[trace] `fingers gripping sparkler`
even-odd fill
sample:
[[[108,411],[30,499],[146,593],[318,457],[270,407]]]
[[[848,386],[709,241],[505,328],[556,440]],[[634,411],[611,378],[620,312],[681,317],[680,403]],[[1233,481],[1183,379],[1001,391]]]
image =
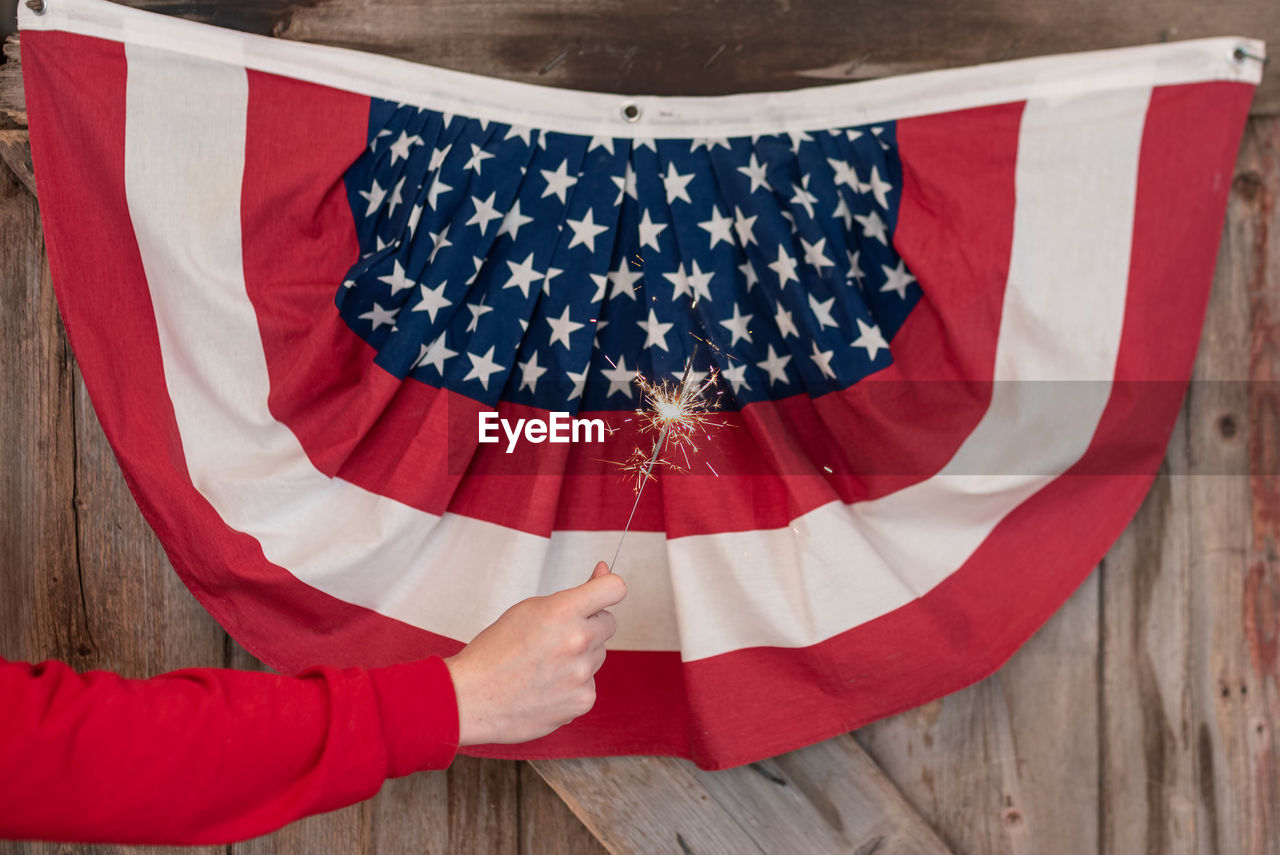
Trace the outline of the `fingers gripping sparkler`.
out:
[[[666,447],[679,447],[684,454],[687,463],[689,451],[698,451],[693,438],[707,429],[710,412],[716,403],[703,395],[715,383],[719,374],[713,365],[704,379],[697,379],[692,369],[699,348],[696,342],[688,359],[679,385],[674,387],[667,381],[654,382],[638,374],[635,379],[642,391],[642,409],[637,410],[640,421],[640,433],[657,433],[652,448],[649,452],[637,446],[628,462],[621,464],[624,470],[636,472],[636,498],[610,564],[613,569],[647,483],[655,478],[653,471]],[[661,459],[664,464],[679,469],[677,464]],[[648,409],[643,408],[647,401]]]

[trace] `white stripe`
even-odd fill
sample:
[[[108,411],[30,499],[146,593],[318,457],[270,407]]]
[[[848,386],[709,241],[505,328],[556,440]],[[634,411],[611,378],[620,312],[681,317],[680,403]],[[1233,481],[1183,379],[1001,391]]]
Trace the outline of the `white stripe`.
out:
[[[1050,384],[997,384],[990,410],[942,474],[898,494],[850,506],[827,504],[781,530],[667,539],[660,534],[629,534],[625,551],[631,595],[620,607],[615,649],[679,649],[688,661],[751,645],[810,645],[909,602],[955,571],[1000,519],[1079,457],[1096,428],[1118,349],[1126,287],[1138,149],[1149,89],[1028,103],[1018,150],[1016,211],[1011,266],[997,351],[996,380],[1089,380],[1072,399],[1039,394]],[[515,600],[577,583],[617,542],[617,532],[557,532],[550,540],[455,516],[434,517],[315,471],[291,431],[273,420],[267,408],[269,382],[254,312],[244,289],[239,228],[246,78],[236,67],[129,45],[126,193],[156,313],[166,377],[193,482],[230,526],[258,538],[268,559],[329,594],[442,634],[467,641]]]
[[[632,96],[530,84],[462,72],[361,52],[248,34],[131,8],[101,0],[46,0],[47,11],[39,17],[20,3],[20,29],[60,30],[155,48],[322,84],[353,92],[499,122],[581,134],[620,137],[725,137],[842,127],[989,105],[1063,96],[1082,91],[1118,90],[1212,80],[1260,82],[1262,62],[1232,57],[1237,46],[1262,57],[1265,45],[1256,39],[1224,37],[1040,57],[777,92],[758,92],[719,96]],[[626,121],[620,109],[630,103],[641,109],[638,121]]]

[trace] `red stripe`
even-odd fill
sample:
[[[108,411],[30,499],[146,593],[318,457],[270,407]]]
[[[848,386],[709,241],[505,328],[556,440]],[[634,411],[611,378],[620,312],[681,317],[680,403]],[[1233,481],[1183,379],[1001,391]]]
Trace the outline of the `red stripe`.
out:
[[[244,199],[246,284],[259,316],[272,384],[271,413],[293,430],[318,469],[432,514],[448,511],[544,536],[555,530],[622,529],[634,500],[625,478],[606,461],[624,460],[637,440],[630,413],[582,413],[620,428],[602,444],[563,446],[521,444],[509,455],[501,445],[477,444],[479,402],[411,380],[399,381],[374,364],[375,351],[345,325],[334,308],[334,291],[359,251],[340,175],[364,148],[364,126],[352,118],[341,147],[297,147],[297,112],[327,116],[347,109],[345,95],[316,87],[304,90],[270,75],[250,73],[253,98]],[[1021,104],[1012,104],[899,123],[906,177],[895,244],[927,291],[894,341],[895,364],[868,382],[813,400],[803,394],[721,415],[722,427],[695,458],[695,474],[666,473],[644,493],[632,528],[683,535],[787,526],[795,517],[834,500],[850,502],[884,495],[933,474],[944,464],[985,411],[1012,233],[1013,166]],[[547,418],[547,411],[505,403],[498,409],[504,418]],[[317,182],[326,192],[307,191]]]
[[[58,32],[33,30],[23,33],[24,80],[49,264],[64,323],[96,412],[136,500],[188,588],[228,631],[264,661],[297,670],[314,663],[396,662],[420,653],[454,650],[458,644],[333,598],[296,580],[290,573],[266,560],[256,540],[227,526],[191,483],[173,410],[167,395],[153,309],[126,202],[124,185],[125,53],[120,43]],[[325,145],[325,135],[313,135],[308,144]],[[342,638],[331,650],[319,640]]]
[[[600,677],[600,699],[594,712],[542,741],[468,753],[520,757],[625,753],[680,754],[710,769],[736,764],[797,747],[936,697],[989,674],[1065,599],[1122,530],[1149,486],[1150,476],[1083,475],[1137,459],[1154,466],[1162,454],[1181,394],[1166,394],[1158,407],[1138,386],[1117,387],[1090,451],[1071,474],[1058,479],[1008,517],[963,568],[922,599],[810,649],[748,649],[679,667],[673,653],[612,653]],[[29,31],[24,37],[24,77],[52,271],[67,328],[94,404],[135,496],[189,587],[232,635],[275,667],[289,672],[314,663],[375,664],[456,650],[456,643],[316,592],[264,558],[253,539],[227,528],[190,484],[163,379],[150,301],[123,199],[124,60],[120,45],[73,36]],[[1234,154],[1253,88],[1233,83],[1157,89],[1144,137],[1131,283],[1118,376],[1186,380],[1198,338]]]
[[[1142,138],[1129,286],[1116,376],[1122,383],[1116,386],[1088,451],[1079,463],[1006,517],[961,569],[917,601],[820,644],[797,650],[757,647],[687,664],[684,675],[693,720],[694,756],[716,758],[716,766],[732,766],[841,733],[963,687],[993,673],[1058,608],[1101,559],[1131,519],[1149,489],[1177,415],[1200,336],[1239,138],[1254,87],[1227,82],[1155,88]]]

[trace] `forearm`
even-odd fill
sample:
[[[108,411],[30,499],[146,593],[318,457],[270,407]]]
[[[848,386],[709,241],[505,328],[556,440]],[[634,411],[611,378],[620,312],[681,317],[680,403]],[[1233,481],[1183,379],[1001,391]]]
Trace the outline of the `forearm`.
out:
[[[331,810],[374,795],[386,777],[449,765],[457,745],[457,708],[448,671],[439,658],[385,668],[365,669],[315,668],[296,677],[220,669],[185,669],[146,680],[127,680],[103,671],[78,674],[62,663],[0,663],[0,836],[128,843],[222,843],[264,834],[305,815]]]

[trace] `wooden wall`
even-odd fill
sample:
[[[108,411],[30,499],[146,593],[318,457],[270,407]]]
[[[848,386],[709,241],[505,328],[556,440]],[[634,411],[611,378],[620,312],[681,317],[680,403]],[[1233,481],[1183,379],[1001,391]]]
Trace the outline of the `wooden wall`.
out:
[[[1280,94],[1273,72],[1262,88],[1239,155],[1209,311],[1191,388],[1161,473],[1142,509],[1109,555],[1058,614],[994,676],[966,690],[838,739],[850,779],[887,775],[921,820],[956,853],[1177,853],[1280,855],[1280,382],[1280,117]],[[670,14],[677,4],[549,3],[452,4],[417,0],[322,0],[306,3],[160,2],[146,4],[244,29],[378,50],[480,73],[605,91],[705,93],[791,86],[909,70],[925,55],[933,66],[1219,33],[1280,37],[1280,3],[1074,4],[1070,21],[1054,20],[1050,5],[917,3],[901,13],[874,3],[780,3],[701,4],[684,20]],[[60,326],[44,258],[36,203],[23,160],[22,118],[11,76],[0,70],[0,196],[0,599],[0,654],[12,659],[52,658],[140,677],[191,664],[261,667],[222,632],[181,585],[133,503],[93,413]],[[460,758],[451,769],[389,782],[375,799],[225,850],[229,853],[599,853],[606,850],[528,764]],[[552,780],[613,852],[736,851],[676,811],[649,820],[642,830],[610,810],[607,767],[587,762]],[[785,759],[756,769],[784,805],[796,798],[831,820],[823,796],[841,782],[797,788]],[[0,842],[0,855],[148,850]],[[847,835],[848,851],[936,851]],[[753,851],[787,851],[753,836]],[[879,811],[880,796],[853,794]]]

